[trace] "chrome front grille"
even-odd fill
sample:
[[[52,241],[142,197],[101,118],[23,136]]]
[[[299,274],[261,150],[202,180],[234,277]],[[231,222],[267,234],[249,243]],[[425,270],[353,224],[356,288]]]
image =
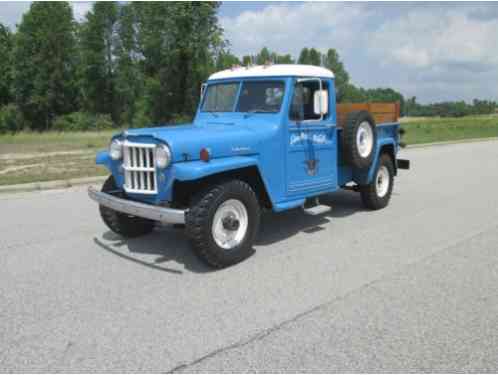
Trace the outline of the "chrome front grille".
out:
[[[125,142],[123,148],[123,165],[125,176],[125,183],[124,187],[125,191],[133,193],[152,194],[157,193],[157,184],[155,162],[155,144],[145,144]]]

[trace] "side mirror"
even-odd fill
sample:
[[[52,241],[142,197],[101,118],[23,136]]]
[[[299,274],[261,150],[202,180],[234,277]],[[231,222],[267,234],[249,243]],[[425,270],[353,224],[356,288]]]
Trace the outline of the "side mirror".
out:
[[[328,113],[328,92],[325,90],[318,90],[314,92],[314,114],[318,115],[322,115],[322,116]]]
[[[202,101],[207,85],[208,84],[204,83],[201,85],[200,94],[200,100]]]

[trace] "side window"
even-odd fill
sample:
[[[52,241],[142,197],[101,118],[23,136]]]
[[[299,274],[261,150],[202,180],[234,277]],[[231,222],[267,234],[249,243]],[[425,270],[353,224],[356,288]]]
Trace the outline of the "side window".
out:
[[[314,113],[314,102],[315,92],[320,90],[320,85],[318,80],[310,80],[308,81],[300,82],[296,84],[290,110],[290,120],[296,121],[319,120],[322,116]],[[328,83],[322,80],[322,90],[328,91]],[[324,116],[325,117],[329,116],[327,112]]]

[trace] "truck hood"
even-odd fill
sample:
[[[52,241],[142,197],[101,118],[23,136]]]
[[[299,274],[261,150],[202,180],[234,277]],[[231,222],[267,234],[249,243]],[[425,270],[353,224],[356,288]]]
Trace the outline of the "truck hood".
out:
[[[220,123],[194,124],[186,124],[174,126],[132,129],[126,131],[125,137],[131,141],[135,138],[152,137],[162,142],[167,143],[171,150],[172,154],[173,162],[191,161],[200,159],[200,151],[203,147],[209,149],[212,158],[226,157],[230,156],[256,154],[258,139],[257,134],[253,130],[242,124]]]

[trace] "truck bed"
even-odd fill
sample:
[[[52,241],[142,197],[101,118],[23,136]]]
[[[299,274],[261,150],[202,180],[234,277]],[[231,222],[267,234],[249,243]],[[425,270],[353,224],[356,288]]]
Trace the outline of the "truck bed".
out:
[[[376,124],[379,125],[385,123],[390,123],[397,122],[400,115],[400,102],[393,102],[391,103],[342,103],[336,105],[337,121],[337,127],[342,129],[346,124],[347,116],[350,112],[355,111],[365,110],[371,113],[374,118]]]

